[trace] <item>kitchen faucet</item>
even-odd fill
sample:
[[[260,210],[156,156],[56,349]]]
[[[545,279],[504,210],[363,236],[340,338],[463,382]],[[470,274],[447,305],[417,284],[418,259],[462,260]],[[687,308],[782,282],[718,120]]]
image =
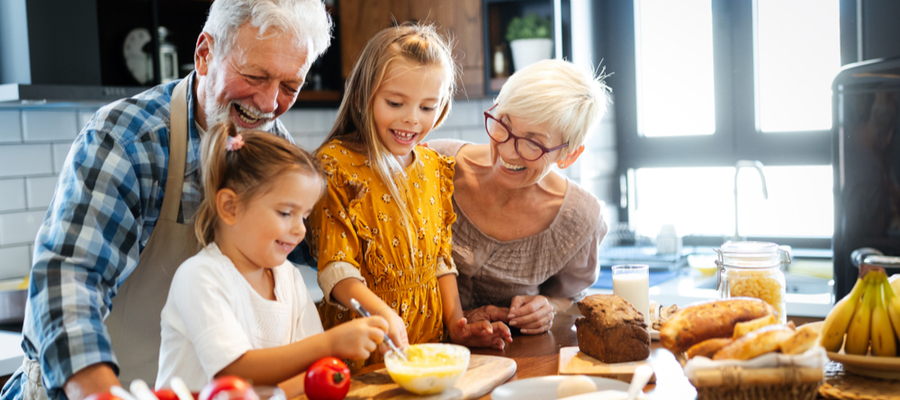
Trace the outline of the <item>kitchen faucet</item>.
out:
[[[763,164],[757,160],[740,160],[735,164],[734,187],[734,215],[735,221],[734,234],[731,241],[743,241],[739,234],[738,223],[739,219],[738,214],[738,203],[739,199],[738,180],[738,176],[742,167],[751,167],[756,169],[759,174],[761,181],[763,198],[768,199],[766,180],[763,171]]]

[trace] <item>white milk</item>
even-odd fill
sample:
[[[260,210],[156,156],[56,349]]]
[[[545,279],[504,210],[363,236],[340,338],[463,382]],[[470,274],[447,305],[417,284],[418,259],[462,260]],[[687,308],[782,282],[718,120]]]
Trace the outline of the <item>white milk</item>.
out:
[[[649,308],[649,278],[648,274],[635,273],[631,274],[626,273],[624,274],[615,274],[613,277],[613,290],[615,294],[632,304],[636,309],[644,315],[645,322],[650,323],[648,318]]]

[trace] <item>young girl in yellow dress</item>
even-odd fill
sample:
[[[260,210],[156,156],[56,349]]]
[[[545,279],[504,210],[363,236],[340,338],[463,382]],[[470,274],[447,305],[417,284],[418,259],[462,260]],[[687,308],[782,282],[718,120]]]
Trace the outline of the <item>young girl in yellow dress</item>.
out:
[[[347,93],[340,107],[336,123],[325,142],[316,152],[327,177],[327,192],[309,216],[311,253],[318,261],[318,281],[326,298],[318,310],[325,329],[358,317],[350,307],[350,298],[355,298],[373,315],[380,315],[388,320],[390,337],[400,347],[413,343],[437,342],[447,339],[459,344],[502,348],[505,341],[511,341],[508,328],[501,322],[467,324],[460,304],[456,283],[457,272],[451,257],[451,226],[456,217],[451,204],[454,160],[418,144],[450,114],[456,68],[448,45],[431,26],[405,24],[380,31],[370,40],[348,79]],[[352,370],[381,360],[381,354],[373,353],[369,360],[348,360]]]

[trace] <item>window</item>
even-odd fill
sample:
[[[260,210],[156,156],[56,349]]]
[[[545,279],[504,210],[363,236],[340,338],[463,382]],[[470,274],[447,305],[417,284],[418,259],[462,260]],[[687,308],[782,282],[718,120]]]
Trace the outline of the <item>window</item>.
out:
[[[831,129],[831,96],[830,83],[840,68],[839,7],[837,0],[820,1],[816,0],[758,0],[757,13],[757,46],[759,94],[758,98],[759,126],[763,132],[778,132],[820,130]]]
[[[831,81],[840,69],[839,0],[636,0],[609,4],[611,34],[618,45],[610,45],[609,57],[615,98],[620,175],[627,178],[627,192],[619,208],[642,234],[653,236],[662,224],[674,223],[679,233],[703,236],[732,236],[735,228],[735,164],[740,160],[760,160],[764,166],[769,199],[763,199],[760,180],[753,169],[741,169],[739,176],[738,221],[741,236],[776,238],[818,238],[831,238],[833,229],[833,207],[831,157]]]
[[[639,131],[647,137],[694,135],[712,135],[715,131],[712,26],[710,0],[642,0],[636,19],[637,43],[637,68],[639,72]],[[673,107],[672,104],[691,104],[691,107]],[[691,60],[691,62],[680,62],[676,60]],[[686,87],[685,82],[691,82],[690,87]]]
[[[734,167],[669,167],[665,168],[637,168],[633,174],[634,190],[630,213],[636,217],[631,221],[638,232],[653,237],[663,224],[674,224],[681,235],[730,237],[735,231]],[[738,223],[741,236],[825,238],[832,236],[833,223],[832,168],[827,166],[770,166],[765,168],[767,196],[763,195],[761,178],[752,168],[742,168],[738,177]],[[725,182],[717,185],[712,182]]]

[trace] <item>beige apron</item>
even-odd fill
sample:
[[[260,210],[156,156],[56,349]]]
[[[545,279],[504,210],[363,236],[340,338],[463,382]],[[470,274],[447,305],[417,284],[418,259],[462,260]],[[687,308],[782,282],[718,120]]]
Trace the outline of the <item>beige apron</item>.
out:
[[[193,226],[177,222],[183,187],[188,130],[186,95],[189,88],[188,79],[184,79],[173,90],[171,109],[168,176],[161,213],[149,240],[139,257],[139,262],[135,269],[120,287],[117,295],[113,300],[113,308],[106,322],[119,368],[119,379],[127,388],[132,380],[140,378],[152,386],[156,382],[161,338],[161,312],[166,301],[173,275],[181,264],[200,250],[199,242],[194,234]]]
[[[113,300],[113,309],[105,322],[107,326],[120,372],[118,378],[126,389],[132,380],[141,378],[152,387],[156,381],[161,337],[161,312],[165,303],[174,272],[185,260],[199,252],[200,246],[191,225],[179,224],[177,220],[182,194],[187,146],[188,127],[186,98],[190,79],[184,79],[174,88],[170,110],[170,139],[168,176],[161,213],[149,240],[139,257],[139,263],[123,285],[119,287],[117,296]],[[47,400],[47,395],[41,381],[40,364],[25,357],[23,367],[28,379],[23,390],[23,399],[28,400]]]

